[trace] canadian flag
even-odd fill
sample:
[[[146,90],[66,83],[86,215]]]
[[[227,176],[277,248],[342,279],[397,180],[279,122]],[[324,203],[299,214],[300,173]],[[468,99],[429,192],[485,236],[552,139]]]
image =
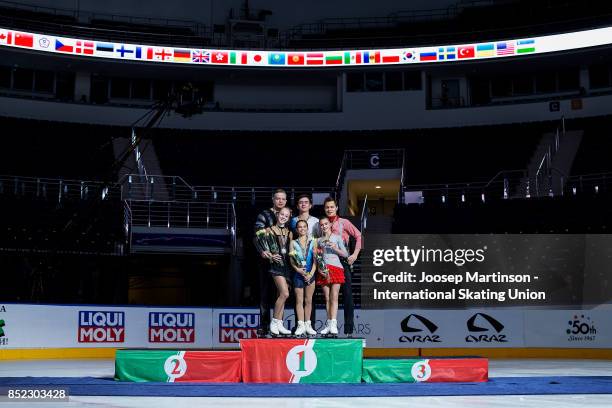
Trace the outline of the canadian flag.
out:
[[[0,30],[0,44],[4,44],[8,45],[12,44],[12,32],[7,30],[1,29]]]

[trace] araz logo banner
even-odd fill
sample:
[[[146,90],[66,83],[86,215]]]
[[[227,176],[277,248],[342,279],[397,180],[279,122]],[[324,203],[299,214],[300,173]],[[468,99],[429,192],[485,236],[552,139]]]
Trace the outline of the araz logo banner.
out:
[[[405,334],[399,337],[399,341],[403,343],[437,343],[441,342],[439,335],[435,334],[438,329],[438,326],[430,320],[418,314],[409,314],[401,323],[401,329]]]
[[[508,342],[506,334],[501,332],[504,330],[504,325],[492,316],[482,313],[476,313],[467,320],[467,328],[470,333],[466,336],[465,341],[469,343],[479,343],[483,342],[488,343],[504,343]]]

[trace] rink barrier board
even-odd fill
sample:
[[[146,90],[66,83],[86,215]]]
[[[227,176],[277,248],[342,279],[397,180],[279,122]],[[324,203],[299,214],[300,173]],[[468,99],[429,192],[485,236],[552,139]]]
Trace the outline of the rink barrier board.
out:
[[[489,358],[540,358],[563,359],[603,359],[612,360],[612,349],[588,348],[579,349],[573,348],[446,348],[424,349],[384,348],[367,348],[362,351],[365,358],[396,357],[412,357],[416,355],[425,355],[430,357],[476,355]],[[55,359],[113,359],[118,348],[47,348],[45,349],[0,349],[0,360],[32,360]]]

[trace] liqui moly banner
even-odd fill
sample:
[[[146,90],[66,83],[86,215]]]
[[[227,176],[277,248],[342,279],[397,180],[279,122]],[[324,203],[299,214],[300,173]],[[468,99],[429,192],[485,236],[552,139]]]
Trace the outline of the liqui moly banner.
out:
[[[240,340],[256,338],[257,329],[259,325],[259,310],[254,308],[230,308],[226,309],[213,309],[213,329],[212,340],[214,348],[221,348],[234,349],[238,347]],[[364,338],[368,347],[383,347],[384,317],[385,313],[381,311],[363,310],[355,310],[353,336],[357,338]],[[315,330],[320,331],[324,326],[326,319],[325,310],[319,309],[316,313],[316,322],[314,326]],[[296,321],[294,311],[287,310],[284,317],[285,327],[295,327]],[[342,338],[344,331],[344,320],[342,308],[338,313],[338,328]]]
[[[80,310],[78,313],[79,318],[78,335],[78,343],[125,343],[125,312],[121,311],[97,310]]]
[[[180,343],[195,344],[195,313],[189,312],[179,312],[157,311],[155,312],[149,312],[149,343]]]
[[[0,349],[55,348],[98,348],[103,347],[124,348],[203,349],[238,349],[240,340],[256,338],[259,321],[259,309],[231,308],[224,309],[109,306],[78,306],[11,304],[0,304]],[[558,310],[535,310],[520,308],[457,309],[451,310],[429,309],[355,310],[355,326],[352,336],[365,339],[366,348],[498,348],[519,347],[612,348],[612,305],[601,305],[592,309]],[[325,322],[325,310],[318,310],[315,327],[319,332]],[[292,311],[285,312],[285,327],[293,328],[295,319]],[[343,312],[339,309],[338,316],[339,338],[344,337]]]
[[[0,309],[0,320],[4,320],[3,336],[0,336],[0,348],[58,348],[87,347],[164,348],[180,346],[182,348],[211,348],[212,319],[212,309],[155,308],[139,307],[35,305],[13,304],[1,304]]]

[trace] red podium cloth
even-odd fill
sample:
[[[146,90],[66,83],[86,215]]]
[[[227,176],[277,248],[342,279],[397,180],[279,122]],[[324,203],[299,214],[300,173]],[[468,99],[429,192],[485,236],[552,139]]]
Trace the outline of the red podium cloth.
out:
[[[186,351],[184,358],[187,364],[187,369],[185,374],[174,381],[176,382],[241,382],[241,351]]]
[[[252,382],[259,383],[263,382],[268,383],[287,383],[291,382],[292,374],[288,369],[286,365],[286,358],[287,354],[293,347],[306,344],[306,340],[300,339],[241,339],[240,344],[242,352],[242,370],[243,382],[248,383]]]
[[[460,358],[438,359],[433,358],[429,360],[432,374],[426,382],[486,382],[488,379],[488,359],[484,358]]]

